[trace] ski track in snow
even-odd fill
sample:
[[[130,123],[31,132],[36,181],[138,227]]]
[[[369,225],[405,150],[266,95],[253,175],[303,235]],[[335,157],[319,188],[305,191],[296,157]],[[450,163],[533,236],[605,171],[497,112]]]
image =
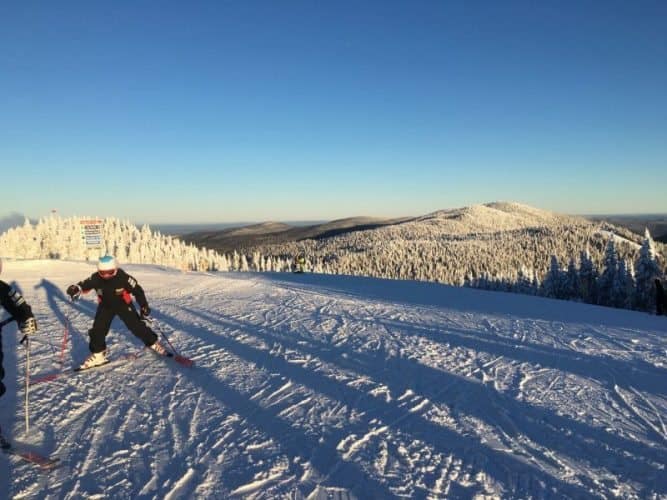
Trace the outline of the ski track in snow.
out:
[[[363,280],[338,276],[339,282],[308,275],[182,273],[153,266],[126,266],[145,288],[159,327],[182,353],[196,362],[191,370],[144,350],[116,319],[108,338],[111,357],[140,351],[138,359],[31,387],[31,435],[23,435],[22,381],[24,355],[18,350],[7,377],[14,405],[1,411],[1,422],[12,440],[30,442],[40,451],[60,457],[62,466],[49,474],[4,455],[0,467],[9,464],[9,496],[19,498],[452,498],[494,497],[511,498],[667,498],[667,382],[667,320],[625,311],[626,318],[637,318],[637,327],[604,322],[606,309],[554,301],[552,307],[562,309],[562,320],[541,319],[526,306],[524,315],[488,313],[448,306],[448,298],[458,291],[444,286],[441,306],[421,305],[407,296],[400,302],[364,295]],[[33,377],[58,371],[63,327],[69,322],[66,368],[87,355],[87,333],[96,307],[91,296],[72,304],[61,290],[92,272],[85,262],[9,262],[4,273],[16,278],[37,316],[41,331],[31,347]],[[590,308],[591,321],[566,321],[571,308]],[[492,300],[495,294],[479,294],[478,301]],[[15,327],[7,327],[2,337],[10,337]],[[5,340],[5,349],[20,348]],[[386,284],[400,289],[400,281]]]

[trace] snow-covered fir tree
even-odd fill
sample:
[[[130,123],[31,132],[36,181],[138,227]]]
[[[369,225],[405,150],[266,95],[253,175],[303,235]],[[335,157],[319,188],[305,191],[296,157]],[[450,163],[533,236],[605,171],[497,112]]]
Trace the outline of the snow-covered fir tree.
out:
[[[598,302],[597,293],[597,287],[598,273],[594,263],[593,263],[588,246],[580,253],[579,276],[579,280],[580,290],[579,295],[584,302],[594,304]]]
[[[525,266],[523,266],[519,271],[516,282],[512,289],[515,293],[531,295],[535,294],[537,290],[534,280],[535,280],[534,274],[532,270],[528,270]]]
[[[581,285],[580,281],[579,270],[577,269],[574,257],[571,257],[569,261],[566,273],[564,286],[565,290],[565,298],[569,300],[581,300]]]
[[[614,237],[612,236],[608,241],[606,248],[604,262],[604,269],[598,280],[598,303],[602,305],[612,306],[614,304],[613,295],[613,288],[615,283],[617,283],[618,265],[618,259]]]
[[[648,229],[646,229],[643,241],[636,264],[635,278],[636,282],[635,305],[638,309],[648,311],[652,310],[655,306],[655,279],[659,279],[661,275],[660,271],[660,267],[656,256],[655,245]]]
[[[34,226],[27,218],[23,226],[10,229],[0,236],[0,253],[3,257],[23,259],[46,259],[95,260],[101,255],[108,254],[115,255],[119,263],[156,264],[187,270],[215,270],[227,268],[225,256],[206,249],[199,249],[193,245],[185,243],[176,238],[151,231],[149,226],[144,226],[140,229],[128,222],[113,218],[104,219],[102,226],[102,245],[98,248],[87,248],[81,231],[81,221],[89,219],[80,217],[63,218],[53,215],[40,219]]]
[[[112,218],[104,220],[103,233],[104,246],[99,249],[86,249],[81,237],[81,218],[48,217],[32,225],[27,219],[24,225],[0,235],[0,256],[20,258],[96,259],[102,253],[113,253],[121,263],[153,263],[185,270],[279,272],[291,272],[295,255],[304,254],[307,260],[307,270],[312,272],[434,281],[439,283],[529,294],[542,294],[550,297],[650,310],[654,307],[654,280],[660,273],[659,248],[663,253],[666,246],[652,241],[648,233],[644,240],[629,232],[613,226],[555,214],[515,204],[491,204],[452,211],[438,212],[403,223],[312,240],[308,239],[277,244],[259,244],[251,248],[239,248],[226,254],[185,244],[181,240],[152,231],[149,226],[138,228],[127,222]],[[566,263],[567,270],[561,269],[560,263]],[[601,277],[597,269],[605,270]]]
[[[543,294],[547,297],[562,299],[566,297],[566,285],[565,276],[560,267],[557,256],[553,255],[552,254],[550,267],[545,277],[542,285],[543,287]]]
[[[634,278],[632,275],[632,270],[628,265],[625,259],[619,261],[617,270],[612,287],[611,294],[611,306],[619,308],[631,308],[633,303],[634,295]]]

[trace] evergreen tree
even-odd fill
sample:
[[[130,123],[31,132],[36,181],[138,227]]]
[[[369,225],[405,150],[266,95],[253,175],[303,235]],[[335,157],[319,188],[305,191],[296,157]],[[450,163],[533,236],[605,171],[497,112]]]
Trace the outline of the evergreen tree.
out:
[[[149,226],[145,226],[140,230],[128,222],[123,222],[114,218],[104,219],[102,227],[102,246],[98,248],[87,248],[81,232],[82,217],[73,217],[65,219],[52,215],[40,220],[34,227],[27,218],[22,227],[13,228],[0,235],[0,251],[3,256],[22,259],[45,258],[80,260],[93,260],[103,253],[113,254],[120,263],[141,263],[156,264],[183,269],[213,270],[222,257],[216,253],[194,247],[174,238],[151,232]]]
[[[604,269],[598,281],[598,302],[600,305],[613,306],[613,289],[614,285],[617,281],[618,267],[618,260],[614,236],[612,235],[608,241],[605,252],[604,263]]]
[[[520,294],[525,294],[532,295],[536,292],[533,288],[533,273],[524,267],[522,267],[519,271],[513,291]]]
[[[565,294],[564,277],[559,265],[558,259],[556,255],[551,255],[550,267],[543,281],[543,293],[546,297],[555,298],[564,298]]]
[[[631,301],[631,296],[628,296],[627,281],[628,271],[626,261],[622,258],[618,263],[617,271],[614,277],[610,297],[612,306],[618,308],[626,308]]]
[[[620,307],[628,309],[634,308],[634,304],[635,296],[636,285],[634,277],[634,267],[632,261],[628,261],[622,260],[625,273],[623,284],[625,301]]]
[[[638,309],[646,311],[652,311],[655,306],[655,289],[654,280],[660,277],[660,271],[652,238],[648,229],[646,229],[643,243],[640,250],[636,265],[635,280],[636,282],[635,305]]]
[[[569,300],[581,300],[581,287],[578,270],[577,270],[574,258],[570,258],[565,278],[565,297]]]
[[[589,249],[588,248],[580,253],[579,278],[580,291],[579,295],[584,302],[593,304],[597,303],[597,287],[598,273],[591,258]]]

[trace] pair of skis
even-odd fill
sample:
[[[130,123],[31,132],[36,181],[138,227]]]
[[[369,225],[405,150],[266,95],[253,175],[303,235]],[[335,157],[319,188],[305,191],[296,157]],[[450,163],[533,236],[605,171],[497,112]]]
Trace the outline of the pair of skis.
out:
[[[88,370],[119,365],[136,360],[148,348],[144,347],[139,352],[135,353],[126,354],[117,359],[109,360],[102,364],[92,367],[83,369],[77,368],[41,376],[33,378],[30,383],[32,385],[45,382],[49,382],[65,376],[71,376]],[[180,354],[179,353],[159,326],[155,320],[147,317],[140,317],[141,321],[145,322],[147,326],[151,327],[159,332],[169,346],[171,350],[167,350],[166,354],[161,356],[170,358],[179,364],[186,367],[193,367],[194,361]]]
[[[126,354],[117,359],[109,360],[102,364],[88,368],[76,368],[69,372],[63,372],[72,374],[79,373],[93,369],[100,368],[111,365],[115,366],[130,361],[138,359],[144,351],[151,349],[147,347],[145,347],[138,352],[130,354]],[[167,351],[166,354],[160,354],[156,353],[157,357],[169,358],[182,365],[187,367],[191,367],[194,365],[194,361],[183,356]]]
[[[145,347],[139,351],[134,353],[125,354],[118,358],[106,361],[105,363],[85,369],[76,368],[31,378],[31,385],[49,382],[65,377],[72,377],[87,371],[106,368],[111,369],[133,361],[141,357],[144,351],[149,350],[149,348]],[[157,354],[158,357],[162,357],[169,358],[182,365],[188,367],[192,367],[194,362],[188,358],[168,352],[165,356]]]

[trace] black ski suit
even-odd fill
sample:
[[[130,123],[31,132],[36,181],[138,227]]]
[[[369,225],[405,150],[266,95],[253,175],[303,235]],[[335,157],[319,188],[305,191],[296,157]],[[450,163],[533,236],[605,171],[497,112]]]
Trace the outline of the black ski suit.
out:
[[[31,308],[17,290],[0,279],[0,302],[3,307],[19,324],[34,316],[33,315]],[[0,332],[0,396],[4,395],[6,388],[2,382],[5,374],[3,364],[2,337]]]
[[[78,283],[84,293],[94,289],[98,297],[98,306],[92,327],[89,331],[90,340],[89,347],[91,353],[103,352],[106,348],[105,338],[108,333],[113,318],[118,315],[131,332],[140,339],[147,346],[153,345],[157,340],[157,336],[140,318],[132,301],[132,294],[141,308],[148,306],[144,291],[134,278],[119,268],[115,276],[109,279],[104,279],[97,273]]]

